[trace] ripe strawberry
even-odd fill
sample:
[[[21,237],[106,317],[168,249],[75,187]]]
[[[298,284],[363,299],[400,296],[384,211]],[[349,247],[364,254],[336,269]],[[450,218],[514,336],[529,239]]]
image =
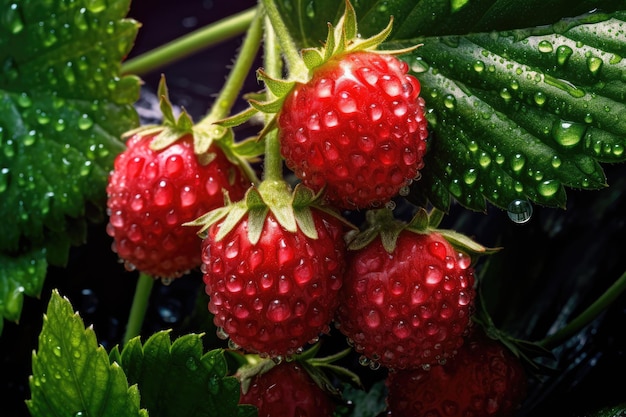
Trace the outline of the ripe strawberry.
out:
[[[227,190],[231,198],[242,198],[249,184],[241,170],[229,161],[221,150],[214,145],[209,150],[215,157],[207,164],[202,164],[194,153],[193,138],[188,134],[163,150],[155,151],[149,147],[154,135],[135,134],[127,142],[127,149],[116,158],[107,188],[109,220],[106,232],[114,238],[113,249],[124,262],[128,270],[136,269],[153,276],[169,279],[178,277],[201,264],[200,243],[196,229],[182,225],[210,210],[225,204],[223,190]]]
[[[306,84],[298,83],[286,97],[278,118],[281,152],[289,168],[310,188],[317,191],[326,187],[328,201],[347,209],[374,207],[386,203],[417,177],[423,165],[423,157],[426,151],[427,123],[424,117],[424,100],[419,98],[420,82],[408,73],[408,65],[394,56],[366,51],[357,51],[334,57],[315,69],[312,77]]]
[[[463,336],[469,324],[475,295],[473,270],[468,256],[455,250],[438,232],[418,233],[408,230],[403,230],[398,234],[394,250],[388,253],[379,235],[363,248],[349,252],[347,270],[340,296],[337,320],[340,330],[352,342],[355,349],[371,360],[387,367],[400,369],[441,363],[452,357],[463,343]]]
[[[391,372],[387,379],[389,417],[414,417],[439,415],[452,417],[477,416],[505,417],[514,415],[526,395],[527,378],[520,361],[501,343],[484,335],[482,330],[476,329],[459,350],[458,354],[444,365],[433,366],[430,370],[416,369]]]
[[[252,244],[249,238],[250,213],[246,214],[222,239],[217,240],[216,236],[224,222],[213,223],[207,230],[208,234],[202,244],[203,268],[207,294],[210,296],[209,309],[214,315],[214,323],[230,337],[231,341],[245,350],[274,356],[294,354],[306,344],[328,330],[337,305],[337,294],[342,283],[345,266],[345,245],[342,238],[343,223],[331,215],[312,207],[312,221],[317,232],[317,239],[308,238],[299,227],[294,233],[281,226],[272,212],[263,217],[262,232],[258,241]]]
[[[296,362],[282,362],[265,373],[255,376],[246,392],[241,393],[239,403],[257,406],[259,417],[285,417],[289,416],[308,417],[332,417],[336,405],[330,396],[315,383],[305,370]]]

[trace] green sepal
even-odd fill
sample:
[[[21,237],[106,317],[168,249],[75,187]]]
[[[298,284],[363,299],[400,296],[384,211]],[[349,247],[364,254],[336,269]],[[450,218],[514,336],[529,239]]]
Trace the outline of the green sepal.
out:
[[[248,101],[251,106],[258,111],[266,114],[270,114],[279,112],[282,107],[283,102],[285,97],[281,97],[270,101],[258,101],[252,99]]]
[[[265,220],[269,210],[260,193],[256,188],[250,188],[246,195],[246,206],[248,213],[248,239],[252,244],[256,244],[260,239],[265,222]]]
[[[217,125],[229,128],[230,127],[235,127],[243,124],[247,122],[254,116],[259,112],[255,107],[250,107],[241,112],[226,118],[221,119],[215,122]]]
[[[275,97],[284,97],[292,90],[296,83],[295,81],[277,79],[270,76],[261,69],[257,71],[257,79],[263,81],[267,88],[273,95]]]
[[[348,238],[348,250],[358,250],[364,248],[379,237],[384,248],[389,254],[395,250],[399,235],[404,231],[421,234],[440,233],[456,250],[469,254],[474,262],[478,256],[493,254],[501,248],[488,248],[476,242],[469,237],[453,230],[439,229],[435,226],[440,223],[443,213],[434,208],[429,214],[424,208],[420,208],[408,222],[401,221],[394,218],[392,209],[386,208],[367,211],[366,215],[367,227],[358,233],[350,234]]]
[[[502,248],[489,248],[482,245],[465,235],[454,230],[446,229],[432,229],[442,235],[454,248],[468,254],[473,259],[478,256],[485,255],[490,255],[497,252]]]
[[[481,327],[487,336],[493,340],[497,340],[507,347],[522,363],[526,369],[533,373],[546,375],[554,372],[554,369],[536,360],[539,358],[555,359],[553,352],[537,343],[519,339],[513,337],[506,332],[501,330],[496,327],[486,306],[481,291],[480,280],[477,289],[476,310],[472,317],[472,321]]]
[[[325,62],[325,58],[322,54],[319,49],[313,48],[307,48],[301,51],[302,58],[307,68],[310,69],[316,68]]]

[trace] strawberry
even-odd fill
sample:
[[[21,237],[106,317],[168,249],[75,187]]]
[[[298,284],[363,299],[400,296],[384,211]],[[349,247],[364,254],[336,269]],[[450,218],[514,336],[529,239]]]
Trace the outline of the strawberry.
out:
[[[296,353],[307,343],[328,330],[337,305],[337,294],[342,284],[345,261],[345,245],[342,238],[343,223],[334,216],[315,208],[310,208],[308,224],[314,227],[315,237],[305,234],[300,227],[288,231],[276,218],[274,211],[255,217],[256,212],[247,213],[234,225],[225,226],[229,219],[214,223],[207,230],[207,235],[202,244],[202,259],[206,292],[210,296],[209,309],[214,315],[214,322],[222,335],[228,335],[235,344],[245,350],[272,356],[290,355]],[[217,237],[222,227],[230,227],[223,238]],[[255,238],[250,237],[251,230],[259,230],[259,235]]]
[[[316,191],[325,187],[328,200],[334,204],[347,209],[375,207],[386,203],[410,184],[423,166],[423,157],[426,151],[427,123],[424,114],[424,101],[419,96],[421,83],[408,73],[408,65],[394,56],[368,51],[355,51],[335,56],[315,69],[309,82],[297,84],[286,97],[277,119],[282,154],[288,166],[304,184]]]
[[[238,198],[243,196],[249,184],[242,170],[230,162],[216,145],[212,145],[207,154],[213,156],[209,163],[202,163],[194,152],[193,136],[187,135],[163,149],[157,151],[150,148],[154,135],[135,134],[128,139],[126,150],[117,156],[107,185],[109,221],[106,232],[114,239],[112,246],[129,270],[135,269],[155,277],[170,279],[178,277],[201,264],[200,240],[194,228],[183,226],[185,222],[192,220],[210,210],[224,205],[224,189],[231,197]]]
[[[242,388],[239,404],[250,404],[258,407],[258,417],[285,417],[289,416],[310,417],[332,417],[336,406],[331,396],[317,385],[298,362],[282,362],[266,372],[256,375],[252,380],[248,388]]]
[[[463,342],[463,337],[470,322],[475,296],[473,267],[469,256],[455,249],[440,233],[431,230],[418,233],[399,222],[394,223],[385,219],[388,223],[376,224],[364,235],[367,239],[348,253],[347,270],[341,292],[336,324],[356,350],[375,363],[391,368],[409,368],[442,363],[454,355]],[[389,215],[389,211],[383,209],[378,214],[381,219]],[[381,234],[370,232],[381,229]]]
[[[468,338],[455,357],[444,365],[436,365],[429,370],[415,369],[390,372],[386,382],[388,389],[387,403],[390,417],[414,417],[439,415],[452,417],[477,416],[505,417],[514,415],[525,397],[527,382],[526,374],[519,359],[506,347],[498,341],[487,337],[479,327]]]

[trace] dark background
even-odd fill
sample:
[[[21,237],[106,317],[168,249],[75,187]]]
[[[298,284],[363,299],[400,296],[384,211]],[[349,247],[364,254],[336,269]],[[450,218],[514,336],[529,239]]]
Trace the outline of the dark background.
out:
[[[474,237],[485,245],[505,247],[489,264],[481,263],[476,267],[486,289],[486,300],[495,322],[503,329],[526,340],[540,340],[551,330],[561,327],[593,301],[626,270],[626,171],[623,165],[605,166],[610,188],[598,191],[568,190],[567,210],[534,207],[533,219],[523,225],[513,224],[502,210],[491,207],[487,213],[473,213],[453,205],[442,226],[453,228]],[[37,339],[50,292],[55,288],[68,297],[88,325],[93,325],[100,342],[108,349],[121,341],[138,274],[125,271],[110,248],[111,240],[105,232],[105,221],[91,225],[87,244],[73,249],[67,268],[51,267],[40,299],[26,298],[20,324],[6,323],[0,342],[0,407],[12,416],[29,416],[23,401],[29,397],[28,380],[32,350],[37,349]],[[554,352],[556,360],[550,363],[560,370],[554,375],[530,380],[529,396],[520,416],[540,416],[554,413],[560,416],[581,416],[592,410],[626,401],[623,383],[618,383],[626,373],[626,298],[623,294],[608,310],[582,332]],[[187,109],[196,121],[204,115],[227,74],[241,39],[235,39],[182,60],[143,77],[145,84],[140,105],[143,114],[148,115],[161,73],[166,75],[172,102]],[[142,23],[132,57],[221,18],[253,6],[256,1],[194,0],[135,0],[129,15]],[[204,331],[207,348],[224,345],[215,336],[205,306],[207,301],[202,289],[201,274],[197,271],[167,287],[156,282],[142,334],[148,335],[161,329],[173,328],[173,337],[181,333]],[[344,363],[361,374],[368,386],[383,377],[384,371],[372,372],[356,364],[356,357],[348,357]],[[343,348],[343,339],[334,333],[326,349]],[[246,91],[256,91],[260,86],[252,77],[246,85]],[[406,208],[400,201],[399,210]]]

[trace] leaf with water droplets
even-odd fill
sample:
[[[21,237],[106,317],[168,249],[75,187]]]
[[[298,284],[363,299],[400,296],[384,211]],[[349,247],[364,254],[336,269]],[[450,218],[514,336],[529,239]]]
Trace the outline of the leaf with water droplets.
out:
[[[146,410],[141,410],[139,404],[139,393],[136,386],[129,386],[124,373],[118,363],[110,363],[107,353],[103,347],[98,345],[94,331],[91,327],[85,328],[83,321],[73,310],[72,305],[55,290],[52,294],[43,322],[43,327],[39,337],[38,347],[32,357],[32,375],[29,380],[31,399],[27,400],[28,409],[33,417],[64,416],[73,416],[77,415],[111,417],[147,416]]]
[[[419,61],[420,65],[414,68],[421,82],[423,95],[430,110],[429,119],[432,138],[421,180],[414,184],[412,197],[425,196],[438,208],[447,209],[452,197],[470,209],[484,211],[488,201],[506,210],[513,201],[525,200],[553,207],[565,207],[567,187],[581,189],[598,189],[607,186],[601,162],[626,162],[626,123],[622,115],[626,112],[626,85],[623,79],[624,63],[611,57],[623,54],[626,43],[623,28],[626,24],[626,14],[619,12],[611,15],[584,15],[577,19],[568,19],[566,30],[559,22],[547,28],[428,38],[423,40],[424,46],[405,58],[408,62]],[[403,40],[389,44],[393,48],[404,45]],[[589,57],[600,59],[590,63]]]
[[[35,297],[40,295],[43,285],[47,268],[46,255],[45,249],[41,248],[37,248],[30,251],[26,251],[18,256],[10,256],[0,253],[0,334],[2,333],[3,323],[3,319],[18,322],[21,313],[24,295]]]
[[[0,0],[0,201],[0,217],[6,219],[0,223],[0,253],[12,257],[28,256],[28,251],[45,249],[52,251],[62,246],[66,252],[70,244],[84,244],[84,235],[73,230],[86,230],[86,206],[103,210],[107,178],[115,157],[123,148],[120,134],[139,122],[133,104],[138,96],[139,83],[136,77],[120,76],[120,63],[131,47],[138,28],[137,22],[124,18],[129,6],[129,0],[79,0],[61,4],[29,0],[17,2]],[[47,262],[60,264],[65,259],[48,256]],[[23,270],[17,269],[11,275],[24,276]],[[0,276],[0,289],[7,285]],[[21,263],[6,264],[19,269]]]
[[[193,417],[228,416],[251,417],[257,414],[253,407],[238,405],[240,389],[238,379],[227,375],[228,367],[222,351],[218,349],[203,353],[201,335],[193,334],[184,335],[171,342],[168,331],[161,331],[153,335],[142,345],[139,338],[134,338],[126,344],[121,353],[112,356],[120,358],[120,364],[127,374],[129,382],[137,385],[141,394],[141,403],[149,412],[151,416],[188,416]]]

